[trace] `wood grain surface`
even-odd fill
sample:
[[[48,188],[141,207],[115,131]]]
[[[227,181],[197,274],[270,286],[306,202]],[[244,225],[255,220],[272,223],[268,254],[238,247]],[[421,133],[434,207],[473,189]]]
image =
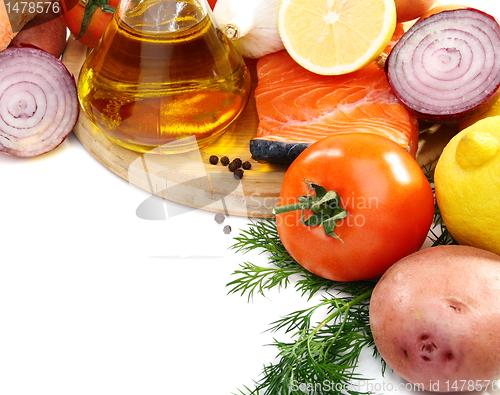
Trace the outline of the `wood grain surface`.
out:
[[[163,155],[133,152],[112,142],[81,113],[74,132],[81,143],[100,163],[120,177],[134,185],[160,197],[196,208],[233,215],[252,217],[268,217],[272,215],[272,208],[276,205],[286,167],[256,162],[251,157],[249,150],[249,140],[255,136],[258,122],[253,96],[242,114],[228,131],[216,141],[205,148],[185,154]],[[422,129],[417,157],[419,164],[429,166],[437,160],[444,146],[457,131],[453,126],[430,125]],[[88,53],[87,47],[70,38],[62,59],[69,71],[77,78],[81,67]],[[247,170],[241,180],[236,179],[228,169],[220,164],[211,166],[208,159],[212,155],[225,155],[232,159],[237,157],[252,162],[252,170]],[[255,61],[249,61],[248,65],[252,75],[253,84],[256,84]]]

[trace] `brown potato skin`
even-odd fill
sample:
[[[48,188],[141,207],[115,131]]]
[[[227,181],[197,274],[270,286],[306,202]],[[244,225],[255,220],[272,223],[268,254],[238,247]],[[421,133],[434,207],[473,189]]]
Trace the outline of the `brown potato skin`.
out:
[[[429,391],[449,392],[469,390],[470,388],[462,388],[460,380],[466,380],[477,387],[500,378],[500,256],[474,247],[448,245],[428,248],[412,254],[393,265],[382,277],[375,287],[370,304],[370,325],[378,351],[387,364],[404,379]],[[457,380],[459,387],[452,387]]]

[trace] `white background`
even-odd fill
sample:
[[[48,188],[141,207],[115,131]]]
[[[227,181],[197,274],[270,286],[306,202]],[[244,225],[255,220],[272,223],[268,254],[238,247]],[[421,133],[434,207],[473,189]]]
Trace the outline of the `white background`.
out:
[[[238,295],[228,295],[226,285],[232,278],[232,273],[244,260],[265,265],[265,258],[256,254],[245,256],[228,249],[236,235],[250,222],[246,217],[228,217],[222,225],[215,222],[214,213],[191,209],[169,202],[159,207],[168,214],[168,219],[161,221],[143,220],[135,211],[150,195],[121,179],[99,164],[81,145],[72,134],[57,150],[38,158],[22,159],[0,154],[0,395],[135,395],[184,394],[229,395],[258,378],[263,365],[273,360],[276,348],[264,346],[272,341],[272,334],[264,332],[271,322],[283,315],[307,306],[307,302],[291,289],[249,302]],[[400,379],[389,372],[384,379],[380,378],[380,364],[368,356],[361,367],[367,377],[377,378],[379,384],[401,383]],[[474,1],[474,6],[500,16],[496,0]],[[225,224],[232,227],[230,235],[223,232]]]

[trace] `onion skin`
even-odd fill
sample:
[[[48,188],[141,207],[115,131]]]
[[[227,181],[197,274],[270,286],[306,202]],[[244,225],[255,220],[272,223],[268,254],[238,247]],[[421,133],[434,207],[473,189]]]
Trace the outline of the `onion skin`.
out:
[[[459,123],[470,117],[475,116],[487,110],[500,97],[500,26],[493,16],[473,8],[464,8],[439,12],[417,22],[408,30],[394,47],[385,64],[388,80],[396,95],[405,106],[418,118],[431,123]]]
[[[8,48],[0,53],[0,151],[17,157],[32,157],[41,155],[52,150],[61,144],[73,129],[78,118],[79,112],[79,106],[75,80],[61,61],[54,56],[43,50],[30,46]]]

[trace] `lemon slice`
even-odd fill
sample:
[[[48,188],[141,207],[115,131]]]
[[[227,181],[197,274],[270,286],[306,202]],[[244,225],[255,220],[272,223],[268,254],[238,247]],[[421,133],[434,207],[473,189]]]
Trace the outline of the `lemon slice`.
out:
[[[358,70],[377,58],[379,54],[383,51],[391,39],[396,27],[396,9],[394,0],[282,0],[278,16],[278,24],[280,36],[286,49],[295,61],[305,68],[318,74],[329,75],[335,75],[344,74]]]

